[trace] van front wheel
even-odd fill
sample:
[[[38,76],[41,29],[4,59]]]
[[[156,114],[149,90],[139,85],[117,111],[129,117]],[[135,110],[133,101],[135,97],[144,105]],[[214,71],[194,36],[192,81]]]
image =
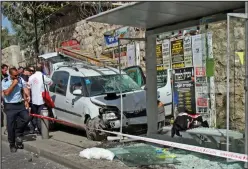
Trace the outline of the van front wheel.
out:
[[[101,119],[97,117],[93,119],[88,118],[88,120],[86,122],[86,134],[88,139],[94,141],[101,141],[106,139],[106,135],[101,133],[101,131],[95,129],[103,129],[102,122],[101,124]]]

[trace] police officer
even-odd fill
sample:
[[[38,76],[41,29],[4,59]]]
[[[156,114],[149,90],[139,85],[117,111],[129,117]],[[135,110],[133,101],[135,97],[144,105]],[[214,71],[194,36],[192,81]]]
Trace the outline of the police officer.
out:
[[[11,68],[9,71],[9,76],[3,79],[2,82],[2,90],[5,103],[5,112],[7,116],[7,123],[8,139],[10,146],[10,151],[12,152],[16,152],[18,147],[19,148],[23,148],[22,136],[29,119],[29,115],[25,105],[28,105],[28,101],[29,101],[26,91],[26,86],[25,81],[21,78],[19,77],[18,72],[16,68]],[[26,99],[24,105],[23,98]]]
[[[8,72],[8,66],[6,64],[2,64],[1,67],[1,82],[4,78],[8,77],[7,70]],[[4,119],[4,114],[3,110],[4,104],[2,94],[1,95],[2,98],[1,103],[1,127],[5,126],[3,125]]]

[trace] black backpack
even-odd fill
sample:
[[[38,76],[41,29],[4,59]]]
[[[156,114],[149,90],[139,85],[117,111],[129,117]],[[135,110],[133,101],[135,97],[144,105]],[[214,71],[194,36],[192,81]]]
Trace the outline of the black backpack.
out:
[[[202,116],[200,114],[196,114],[194,115],[184,112],[183,113],[179,113],[174,122],[172,128],[171,133],[171,137],[174,137],[175,134],[181,137],[180,132],[181,131],[185,131],[189,129],[200,127],[209,127],[208,123],[207,121],[203,121]]]

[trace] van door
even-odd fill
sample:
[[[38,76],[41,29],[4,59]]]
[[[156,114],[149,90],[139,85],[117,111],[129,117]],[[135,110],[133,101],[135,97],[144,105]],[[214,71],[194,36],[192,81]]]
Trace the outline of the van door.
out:
[[[158,93],[159,97],[158,100],[162,102],[164,104],[165,116],[169,116],[172,115],[172,105],[173,107],[172,100],[172,87],[171,82],[172,84],[171,77],[172,79],[171,73],[172,73],[171,69],[166,69],[168,70],[164,70],[165,75],[164,73],[162,76],[162,72],[160,72],[158,71],[158,81],[157,79]],[[158,83],[161,81],[163,81],[162,83]],[[159,80],[159,78],[160,78],[162,79]],[[160,76],[162,77],[159,77]]]
[[[69,87],[67,91],[67,98],[66,96],[67,104],[67,111],[71,112],[71,117],[74,124],[82,125],[84,124],[84,120],[85,116],[83,109],[84,111],[86,100],[86,91],[84,87],[83,78],[78,76],[71,76],[70,78]],[[73,94],[73,91],[77,90],[80,89],[82,93],[77,95]]]
[[[67,107],[66,100],[66,93],[68,85],[69,77],[69,73],[65,71],[57,71],[53,73],[52,77],[53,83],[50,87],[49,89],[50,93],[51,96],[54,101],[55,104],[54,113],[57,118],[66,121],[71,122],[70,114],[66,111]]]
[[[140,87],[144,86],[146,83],[146,79],[141,67],[139,66],[130,66],[132,67],[128,67],[122,70],[125,72],[126,72],[126,74],[132,78]]]

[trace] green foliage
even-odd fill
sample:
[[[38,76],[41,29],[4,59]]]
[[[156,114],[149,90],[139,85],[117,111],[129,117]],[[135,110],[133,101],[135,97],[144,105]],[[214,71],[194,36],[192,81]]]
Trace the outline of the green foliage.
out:
[[[15,35],[13,35],[9,34],[9,32],[7,28],[2,28],[1,31],[1,49],[3,49],[12,45],[16,45],[17,43]]]
[[[43,33],[44,35],[44,26],[49,20],[48,21],[48,16],[64,7],[64,6],[69,4],[69,2],[47,1],[26,1],[24,2],[18,1],[14,2],[2,2],[2,11],[3,15],[7,17],[9,19],[13,26],[13,28],[16,33],[16,37],[22,48],[25,48],[29,46],[35,46],[34,44],[36,36],[35,31],[35,24],[37,27],[37,35],[38,39]]]

